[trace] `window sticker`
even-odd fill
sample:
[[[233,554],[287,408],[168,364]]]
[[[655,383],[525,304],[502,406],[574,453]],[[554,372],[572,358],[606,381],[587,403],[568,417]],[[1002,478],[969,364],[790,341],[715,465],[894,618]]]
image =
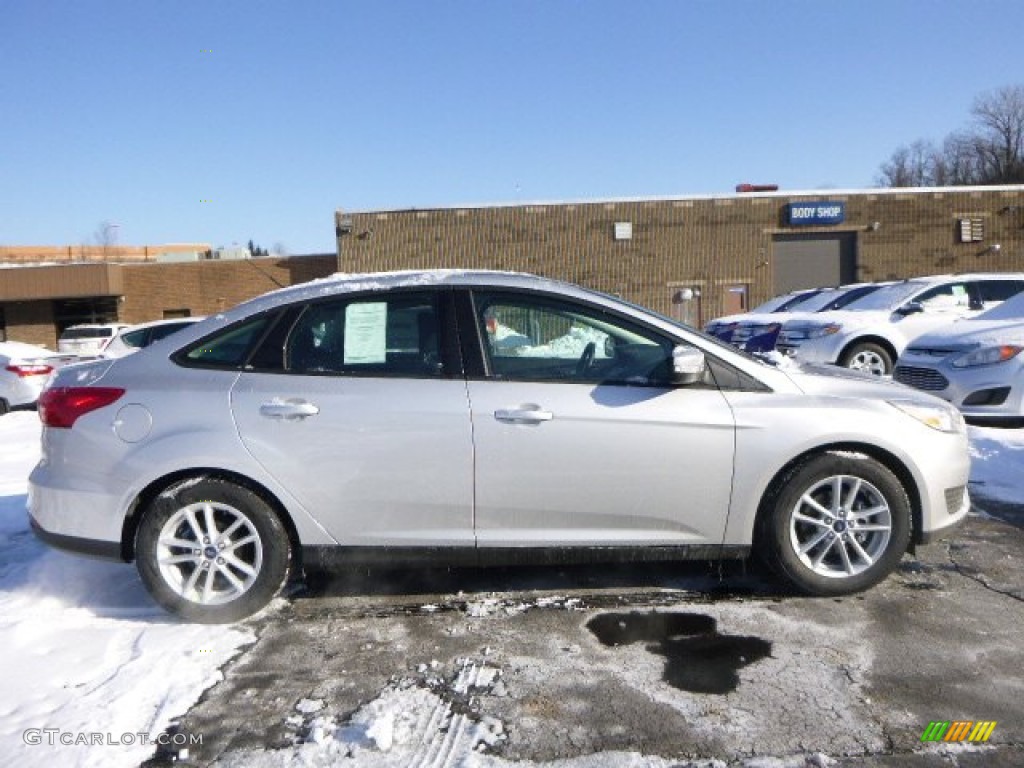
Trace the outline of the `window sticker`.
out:
[[[386,362],[386,344],[387,302],[382,302],[348,304],[346,308],[344,336],[344,365],[381,364]]]
[[[952,292],[955,299],[955,303],[958,305],[967,305],[969,302],[967,293],[967,289],[965,285],[952,285]]]

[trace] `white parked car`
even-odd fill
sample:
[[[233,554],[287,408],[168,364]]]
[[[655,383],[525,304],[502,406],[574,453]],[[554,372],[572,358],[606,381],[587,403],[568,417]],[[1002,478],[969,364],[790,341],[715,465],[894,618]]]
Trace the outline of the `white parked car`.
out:
[[[104,324],[83,324],[70,326],[63,331],[58,340],[58,352],[72,354],[84,357],[97,356],[103,352],[117,334],[129,325],[121,323],[108,323]]]
[[[973,316],[995,306],[1024,289],[1024,274],[979,273],[967,275],[949,275],[915,278],[883,287],[840,310],[793,318],[784,323],[775,346],[778,350],[802,363],[834,364],[878,375],[890,375],[895,361],[911,339],[954,320]]]
[[[967,418],[980,422],[1017,421],[1024,417],[1024,332],[1024,292],[971,319],[951,324],[914,339],[897,361],[894,371],[895,380],[946,399],[958,407]]]
[[[844,308],[880,288],[883,284],[865,283],[822,289],[788,308],[775,309],[767,313],[752,312],[745,316],[738,316],[729,343],[750,353],[767,353],[774,349],[783,323],[799,313],[820,313]]]
[[[771,313],[791,311],[801,303],[821,293],[825,288],[813,288],[796,290],[770,299],[747,312],[718,317],[706,324],[704,329],[706,333],[727,342],[731,341],[732,335],[738,323],[751,315],[759,315]]]
[[[770,367],[685,325],[619,300],[564,283],[510,273],[445,271],[337,277],[273,292],[180,331],[173,338],[123,358],[83,363],[59,372],[40,398],[43,455],[30,476],[28,504],[33,528],[42,539],[60,548],[134,562],[155,601],[191,621],[232,621],[262,608],[281,588],[291,570],[372,562],[481,564],[540,561],[743,557],[756,550],[796,589],[815,595],[840,595],[868,588],[892,572],[908,547],[948,530],[968,513],[968,443],[963,418],[949,403],[893,383],[841,370],[825,376]]]
[[[104,349],[101,356],[107,358],[121,357],[131,354],[203,319],[203,317],[189,317],[158,320],[126,327],[117,334]]]
[[[70,359],[38,346],[17,342],[0,342],[0,415],[12,409],[31,408],[35,404],[42,388],[53,370]]]

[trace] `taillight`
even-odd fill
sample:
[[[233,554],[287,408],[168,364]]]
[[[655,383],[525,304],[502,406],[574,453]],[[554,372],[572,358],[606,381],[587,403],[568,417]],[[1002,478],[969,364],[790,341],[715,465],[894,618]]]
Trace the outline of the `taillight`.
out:
[[[90,412],[108,405],[119,399],[125,392],[123,388],[101,387],[57,387],[44,390],[38,399],[38,411],[42,422],[45,426],[59,428],[71,428],[78,418]]]
[[[51,366],[44,364],[13,364],[6,366],[6,370],[22,378],[32,376],[43,375],[47,375],[54,370]]]

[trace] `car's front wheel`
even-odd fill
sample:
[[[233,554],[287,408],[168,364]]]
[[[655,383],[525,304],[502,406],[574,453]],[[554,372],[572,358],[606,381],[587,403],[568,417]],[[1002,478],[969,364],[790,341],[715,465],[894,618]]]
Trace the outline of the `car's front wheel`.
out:
[[[147,589],[161,606],[189,621],[204,623],[224,623],[239,620],[260,610],[279,592],[288,575],[291,556],[288,535],[279,517],[266,501],[250,489],[225,480],[213,478],[192,478],[176,483],[159,494],[143,513],[136,535],[135,549],[138,570]]]
[[[871,342],[864,342],[853,345],[843,356],[841,365],[851,369],[858,370],[878,376],[888,375],[892,373],[893,365],[893,356],[881,345]]]
[[[792,468],[781,480],[776,491],[768,497],[762,514],[760,543],[762,554],[784,579],[804,593],[825,596],[848,594],[866,589],[884,579],[897,565],[908,547],[911,531],[911,509],[906,490],[892,471],[871,457],[853,453],[830,453],[816,456]]]

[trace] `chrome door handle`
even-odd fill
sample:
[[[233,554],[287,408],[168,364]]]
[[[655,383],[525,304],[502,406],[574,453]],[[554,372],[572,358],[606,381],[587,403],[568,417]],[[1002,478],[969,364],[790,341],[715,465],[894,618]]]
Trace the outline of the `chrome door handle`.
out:
[[[285,419],[289,420],[302,419],[319,413],[319,407],[307,401],[295,399],[284,401],[273,401],[261,404],[259,411],[262,416],[273,419]]]
[[[553,412],[542,410],[539,406],[533,405],[526,405],[518,408],[510,409],[499,409],[494,412],[494,417],[500,421],[515,423],[538,423],[546,421],[551,421],[554,417]]]

